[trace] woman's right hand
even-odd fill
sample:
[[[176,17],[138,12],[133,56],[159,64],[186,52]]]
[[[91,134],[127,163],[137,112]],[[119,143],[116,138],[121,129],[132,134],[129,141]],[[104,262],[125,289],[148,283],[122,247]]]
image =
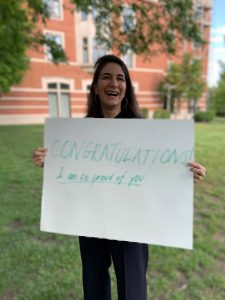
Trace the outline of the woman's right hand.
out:
[[[44,165],[44,161],[48,150],[46,149],[48,148],[38,147],[40,148],[36,148],[33,152],[32,160],[35,165],[39,167],[43,167]]]

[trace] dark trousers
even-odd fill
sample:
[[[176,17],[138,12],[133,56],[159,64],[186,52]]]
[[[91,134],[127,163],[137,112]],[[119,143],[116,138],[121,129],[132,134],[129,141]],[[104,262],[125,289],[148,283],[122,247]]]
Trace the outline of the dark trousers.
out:
[[[83,278],[84,300],[111,300],[111,293],[109,271],[112,259],[116,275],[118,295],[118,300],[147,300],[147,292],[146,275],[148,260],[148,247],[146,244],[142,244],[130,242],[83,237],[79,238],[83,272]]]

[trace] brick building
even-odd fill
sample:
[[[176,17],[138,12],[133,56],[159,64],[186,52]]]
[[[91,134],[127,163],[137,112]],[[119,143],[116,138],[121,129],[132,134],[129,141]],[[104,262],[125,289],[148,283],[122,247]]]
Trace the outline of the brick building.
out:
[[[86,110],[87,96],[87,92],[91,83],[93,72],[93,65],[97,58],[107,52],[96,43],[95,36],[95,29],[93,21],[94,15],[81,12],[72,14],[68,8],[71,5],[69,0],[44,0],[48,3],[51,14],[51,18],[43,29],[43,33],[53,37],[65,49],[69,59],[67,64],[62,63],[58,65],[54,65],[51,61],[51,56],[46,48],[42,48],[38,51],[29,50],[29,55],[31,59],[30,69],[27,71],[21,84],[12,87],[10,93],[0,95],[0,124],[43,123],[46,117],[84,117]],[[165,75],[169,64],[175,60],[166,55],[154,56],[150,61],[146,61],[143,57],[130,52],[122,58],[126,63],[129,69],[137,98],[140,106],[148,109],[151,115],[154,110],[162,108],[163,104],[157,89],[159,83]],[[210,22],[211,0],[195,0],[195,15],[205,39],[209,41],[210,27]],[[181,50],[176,58],[176,62],[180,60],[184,52],[193,52],[195,56],[203,61],[203,76],[206,80],[207,74],[208,52],[208,45],[202,47],[184,42],[181,46]],[[206,107],[206,94],[204,94],[198,103],[198,107],[203,111]],[[182,105],[182,112],[185,117],[189,111],[188,103]]]

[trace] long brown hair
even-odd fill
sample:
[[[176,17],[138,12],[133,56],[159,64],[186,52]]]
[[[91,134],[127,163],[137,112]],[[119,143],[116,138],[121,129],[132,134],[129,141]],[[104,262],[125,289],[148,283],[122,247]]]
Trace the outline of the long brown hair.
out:
[[[125,97],[123,99],[121,103],[121,111],[126,113],[132,117],[140,118],[141,116],[140,110],[139,110],[135,94],[133,88],[128,69],[124,62],[118,57],[114,55],[105,55],[100,57],[95,64],[95,70],[88,98],[88,102],[87,117],[103,117],[99,96],[95,94],[95,87],[99,78],[101,72],[105,65],[109,63],[115,63],[120,65],[125,75],[126,87]]]

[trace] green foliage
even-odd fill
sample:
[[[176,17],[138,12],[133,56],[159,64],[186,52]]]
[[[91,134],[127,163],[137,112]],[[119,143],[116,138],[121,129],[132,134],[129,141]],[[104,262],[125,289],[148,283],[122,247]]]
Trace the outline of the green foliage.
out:
[[[41,205],[42,177],[42,170],[33,166],[31,159],[32,150],[36,147],[42,145],[43,135],[43,126],[0,126],[0,163],[1,167],[0,178],[0,243],[1,247],[0,258],[0,299],[25,300],[55,300],[83,299],[82,286],[82,273],[78,239],[74,237],[40,232],[39,228]],[[225,179],[224,172],[225,158],[224,154],[225,144],[225,121],[219,123],[214,122],[196,125],[195,135],[196,145],[195,159],[207,167],[207,173],[205,179],[202,183],[195,186],[194,237],[194,251],[149,245],[150,257],[147,275],[148,289],[148,299],[177,300],[224,300],[225,290],[224,263],[225,193]],[[113,269],[109,268],[112,276],[112,299],[117,299],[116,281]],[[23,147],[20,146],[23,140]]]
[[[159,52],[160,51],[175,54],[177,47],[177,42],[183,40],[193,41],[200,44],[204,44],[202,37],[193,17],[193,11],[192,0],[182,1],[184,0],[159,0],[159,5],[149,1],[128,1],[132,10],[132,17],[128,15],[124,18],[125,24],[125,31],[121,25],[121,20],[124,0],[114,1],[108,0],[104,1],[96,0],[70,0],[74,5],[74,9],[79,11],[83,9],[89,12],[95,11],[96,36],[99,43],[109,49],[119,49],[122,54],[126,53],[130,49],[135,53],[148,56]],[[40,0],[8,0],[6,1],[0,0],[0,36],[1,42],[0,55],[1,59],[0,66],[0,92],[5,92],[9,91],[11,85],[19,83],[22,79],[24,73],[29,67],[29,59],[27,55],[27,49],[31,47],[39,48],[37,46],[46,44],[50,49],[52,56],[53,62],[58,63],[67,59],[64,50],[52,40],[48,40],[37,27],[37,22],[41,21],[45,24],[49,17],[49,13],[46,1]],[[132,22],[134,14],[135,16],[135,23]],[[156,49],[155,44],[160,46]]]
[[[18,0],[16,1],[12,0],[2,1],[0,3],[0,38],[1,42],[0,53],[1,60],[0,61],[0,92],[8,92],[11,85],[19,83],[22,79],[25,72],[29,67],[29,58],[27,55],[27,49],[30,47],[36,47],[39,45],[47,44],[51,49],[53,60],[54,62],[65,61],[65,55],[60,46],[53,41],[48,42],[42,32],[36,29],[37,23],[40,17],[44,23],[49,15],[46,6],[42,0]]]
[[[148,118],[149,114],[149,110],[146,108],[141,108],[141,112],[144,118]]]
[[[0,53],[1,60],[0,61],[0,92],[8,91],[9,86],[15,83],[19,83],[24,72],[28,67],[28,59],[25,54],[26,50],[29,45],[31,41],[30,33],[32,29],[31,22],[29,21],[23,8],[21,7],[22,1],[16,1],[11,0],[7,1],[0,1],[0,38],[1,42]]]
[[[208,122],[212,121],[215,115],[213,111],[208,111],[204,112],[202,111],[198,111],[200,112],[196,112],[193,118],[194,118],[195,122]]]
[[[218,83],[217,87],[211,90],[210,95],[210,106],[214,111],[215,109],[216,114],[219,116],[225,117],[225,64],[221,62],[220,61],[221,68],[222,70],[220,75],[220,79]]]
[[[166,110],[162,109],[157,109],[159,110],[155,110],[153,116],[154,119],[170,119],[170,112]]]
[[[75,4],[78,9],[88,8],[91,12],[91,7],[95,10],[96,16],[95,20],[96,28],[96,33],[98,41],[108,49],[119,49],[122,53],[126,53],[129,48],[135,53],[148,56],[157,53],[161,51],[175,54],[177,47],[177,42],[182,40],[193,41],[203,46],[204,42],[198,27],[193,18],[193,5],[192,0],[183,1],[181,0],[159,0],[157,4],[152,1],[139,1],[133,0],[129,1],[129,5],[132,10],[128,13],[124,19],[125,29],[121,27],[121,20],[124,1],[120,0],[116,1],[107,0],[103,2],[100,0],[86,1],[70,0]],[[132,19],[135,14],[135,27],[131,19]],[[155,44],[161,45],[155,50]],[[112,17],[112,14],[117,17]]]
[[[184,54],[183,60],[181,65],[183,77],[183,80],[184,92],[188,100],[192,100],[192,99],[196,102],[199,97],[200,99],[200,97],[204,91],[206,84],[204,80],[202,78],[202,68],[201,61],[196,59],[191,55],[190,54],[186,54],[185,56]]]
[[[191,54],[185,54],[180,64],[173,63],[168,70],[167,74],[164,80],[160,83],[159,88],[161,95],[169,101],[173,103],[175,99],[179,102],[177,103],[180,104],[182,98],[186,98],[189,102],[193,100],[196,106],[198,100],[204,91],[206,86],[205,81],[201,78],[202,70],[201,61],[194,59]]]

